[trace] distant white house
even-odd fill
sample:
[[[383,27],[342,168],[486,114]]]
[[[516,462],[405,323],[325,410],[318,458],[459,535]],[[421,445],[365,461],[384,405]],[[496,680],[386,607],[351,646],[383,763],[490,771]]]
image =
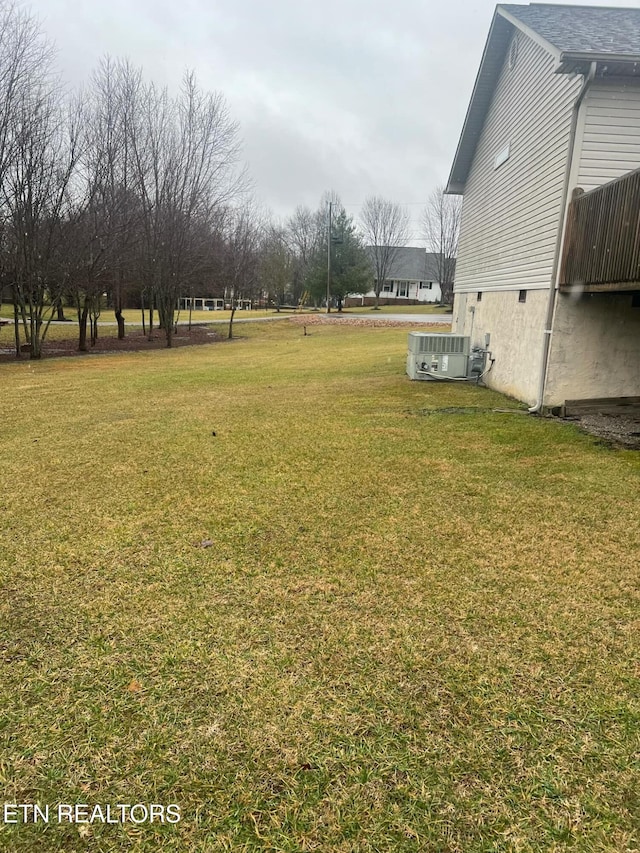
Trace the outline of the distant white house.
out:
[[[441,296],[440,286],[438,279],[436,256],[419,247],[402,247],[397,249],[390,265],[387,276],[380,289],[380,303],[384,304],[439,303]],[[373,278],[371,290],[364,295],[354,295],[349,297],[346,304],[355,305],[372,305],[375,301],[375,278]],[[374,270],[373,247],[367,245],[366,250],[370,257]]]
[[[494,363],[486,384],[540,408],[569,408],[567,402],[640,396],[640,153],[640,9],[540,4],[497,5],[447,186],[447,193],[464,195],[454,291],[453,332],[471,336],[471,344],[483,345],[488,337]]]

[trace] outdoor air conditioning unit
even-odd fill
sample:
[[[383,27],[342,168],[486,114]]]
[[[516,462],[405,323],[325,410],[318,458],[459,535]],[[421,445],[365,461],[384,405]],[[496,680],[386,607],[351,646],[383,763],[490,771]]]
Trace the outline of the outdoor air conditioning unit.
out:
[[[436,334],[421,332],[411,332],[409,335],[406,371],[410,379],[417,380],[440,379],[467,379],[470,375],[470,337],[453,334]]]

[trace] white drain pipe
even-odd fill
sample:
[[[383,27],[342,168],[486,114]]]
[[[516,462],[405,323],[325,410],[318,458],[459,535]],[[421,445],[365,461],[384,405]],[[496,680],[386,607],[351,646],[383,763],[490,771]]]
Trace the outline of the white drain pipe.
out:
[[[568,154],[562,197],[560,219],[558,228],[552,273],[543,336],[543,348],[537,402],[528,409],[529,413],[536,414],[540,412],[543,407],[548,362],[553,324],[557,285],[557,281],[560,258],[560,251],[562,246],[565,228],[570,175],[573,163],[579,108],[595,76],[597,66],[597,62],[591,62],[589,71],[584,80],[583,84],[574,104],[570,132]]]

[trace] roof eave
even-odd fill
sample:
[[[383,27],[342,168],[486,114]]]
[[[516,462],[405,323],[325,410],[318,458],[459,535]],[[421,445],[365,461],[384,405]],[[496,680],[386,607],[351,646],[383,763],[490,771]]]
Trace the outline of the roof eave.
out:
[[[495,53],[495,44],[501,41],[499,33],[500,28],[503,24],[504,16],[498,16],[498,7],[496,7],[473,88],[451,170],[445,189],[445,194],[462,194],[469,169],[461,162],[471,130],[481,85],[487,75],[487,67],[489,60]]]
[[[454,182],[450,178],[444,190],[444,194],[451,195],[464,195],[465,184],[460,182]]]
[[[475,146],[486,115],[486,108],[479,104],[483,84],[488,77],[496,72],[496,67],[489,64],[496,54],[496,49],[502,47],[506,49],[506,44],[514,28],[522,32],[538,44],[560,64],[561,60],[560,50],[500,5],[497,5],[494,14],[480,65],[451,170],[445,189],[445,193],[459,195],[463,193],[472,158],[468,156],[469,149],[475,151]],[[501,22],[507,25],[508,29],[501,29]],[[481,118],[479,122],[474,126],[475,117]],[[474,142],[472,135],[476,137]]]
[[[555,74],[585,74],[590,66],[594,62],[598,64],[598,76],[640,76],[640,54],[619,54],[600,52],[563,51],[555,68]]]
[[[566,51],[561,53],[560,58],[561,63],[567,60],[590,62],[596,61],[599,62],[613,61],[617,62],[636,63],[640,62],[640,54],[631,54],[627,53],[621,54],[616,54],[609,52],[584,52]]]

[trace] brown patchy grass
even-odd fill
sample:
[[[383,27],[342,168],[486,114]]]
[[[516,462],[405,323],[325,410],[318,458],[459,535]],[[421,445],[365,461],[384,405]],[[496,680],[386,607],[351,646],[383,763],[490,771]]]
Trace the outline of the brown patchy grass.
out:
[[[416,305],[381,305],[376,309],[370,306],[351,306],[342,310],[347,313],[367,313],[371,312],[374,316],[387,313],[414,314],[422,314],[426,313],[431,314],[450,314],[452,309],[448,306],[443,306],[433,303],[424,303]]]
[[[478,388],[408,382],[404,374],[406,331],[315,325],[309,337],[293,322],[242,327],[243,339],[208,347],[0,366],[4,403],[0,524],[3,596],[0,606],[0,778],[5,802],[76,803],[180,803],[183,817],[178,826],[1,826],[0,849],[8,851],[400,851],[629,851],[638,849],[638,553],[640,544],[638,455],[608,450],[566,424],[491,410],[518,408],[497,394]]]

